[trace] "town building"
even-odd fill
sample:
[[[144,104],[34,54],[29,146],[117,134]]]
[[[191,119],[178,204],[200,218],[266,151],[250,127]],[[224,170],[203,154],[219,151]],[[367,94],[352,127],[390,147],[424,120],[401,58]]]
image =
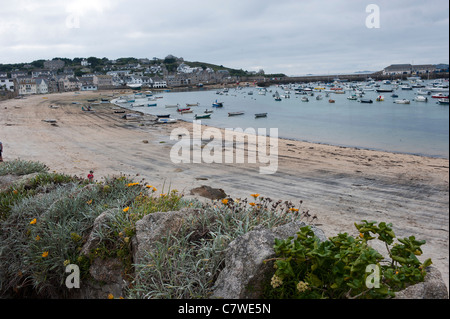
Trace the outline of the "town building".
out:
[[[16,86],[15,84],[15,80],[13,79],[8,78],[4,77],[0,77],[0,90],[6,90],[4,91],[14,92]]]
[[[18,79],[17,77],[18,85],[18,91],[19,95],[27,95],[36,94],[37,92],[36,80],[26,77],[19,77]]]
[[[46,69],[55,70],[64,68],[65,64],[65,62],[61,60],[57,59],[53,60],[48,60],[44,62],[44,68]]]

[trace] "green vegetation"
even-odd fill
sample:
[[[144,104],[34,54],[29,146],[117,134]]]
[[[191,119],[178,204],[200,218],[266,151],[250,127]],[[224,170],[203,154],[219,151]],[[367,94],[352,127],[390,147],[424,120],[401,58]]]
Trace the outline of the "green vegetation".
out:
[[[130,284],[124,298],[208,298],[211,294],[214,283],[224,265],[225,251],[231,241],[257,227],[270,228],[280,226],[307,216],[291,202],[274,201],[251,193],[252,201],[227,199],[206,203],[195,200],[187,200],[176,190],[158,193],[157,189],[151,185],[134,182],[126,176],[110,177],[101,182],[94,183],[82,178],[49,172],[47,167],[41,163],[17,160],[0,164],[0,176],[13,176],[28,175],[0,190],[0,289],[0,296],[52,298],[67,298],[70,291],[65,286],[67,264],[78,264],[83,280],[93,280],[88,270],[96,259],[113,258],[121,262],[123,275]],[[423,280],[426,268],[432,261],[419,262],[416,256],[422,253],[421,247],[425,242],[412,237],[401,239],[394,243],[395,236],[390,224],[364,221],[356,225],[360,235],[357,239],[344,233],[320,243],[309,226],[301,228],[296,239],[276,240],[274,248],[277,256],[273,261],[276,269],[266,286],[265,298],[384,298],[409,285]],[[152,243],[154,248],[141,258],[139,264],[134,263],[131,243],[136,233],[136,223],[147,215],[159,212],[179,211],[184,208],[188,211],[179,229]],[[378,265],[380,270],[380,287],[368,290],[366,282],[371,273],[367,271],[367,265]],[[377,237],[386,247],[390,258],[388,262],[368,243]],[[93,228],[94,222],[98,216],[104,217],[101,224]]]
[[[301,228],[296,239],[276,240],[274,248],[277,255],[274,265],[275,272],[266,290],[266,296],[270,298],[286,298],[305,299],[328,298],[332,299],[349,298],[362,298],[367,299],[393,297],[395,291],[399,291],[408,285],[423,281],[426,273],[425,268],[431,264],[430,258],[422,263],[415,257],[422,254],[421,246],[426,242],[417,240],[412,236],[408,238],[400,239],[394,244],[395,235],[391,228],[392,224],[370,222],[364,221],[360,224],[354,224],[360,233],[359,237],[355,238],[345,233],[331,238],[321,243],[308,226]],[[369,241],[376,238],[385,244],[390,260],[384,260],[383,255],[369,245]]]

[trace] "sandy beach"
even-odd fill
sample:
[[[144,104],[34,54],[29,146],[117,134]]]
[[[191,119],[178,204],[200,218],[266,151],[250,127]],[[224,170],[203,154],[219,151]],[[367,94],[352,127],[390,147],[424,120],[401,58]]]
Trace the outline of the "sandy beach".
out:
[[[449,159],[443,159],[342,147],[287,140],[279,140],[277,173],[270,175],[259,174],[260,164],[173,164],[170,158],[170,151],[175,142],[170,140],[171,131],[178,126],[192,129],[192,124],[184,122],[164,125],[153,123],[151,115],[135,120],[122,119],[123,113],[114,113],[116,106],[109,104],[93,105],[94,112],[83,112],[80,105],[71,102],[86,103],[87,99],[111,98],[113,91],[103,92],[88,92],[39,95],[0,102],[0,138],[4,147],[3,157],[6,162],[15,158],[44,162],[51,170],[84,177],[93,169],[96,180],[121,173],[134,176],[135,181],[144,180],[162,191],[175,188],[188,194],[192,188],[205,185],[222,189],[233,198],[249,197],[253,192],[278,200],[303,201],[301,208],[318,217],[315,222],[329,237],[341,232],[356,233],[354,223],[363,220],[384,221],[392,224],[397,237],[413,236],[427,241],[422,258],[432,258],[433,264],[440,270],[448,288],[449,246]]]

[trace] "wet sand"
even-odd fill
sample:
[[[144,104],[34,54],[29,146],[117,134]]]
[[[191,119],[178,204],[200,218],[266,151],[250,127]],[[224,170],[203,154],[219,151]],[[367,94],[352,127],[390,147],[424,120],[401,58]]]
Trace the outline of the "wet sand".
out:
[[[170,151],[176,142],[169,139],[172,129],[183,127],[192,131],[192,124],[184,122],[162,125],[153,125],[153,116],[145,116],[138,120],[122,120],[123,113],[114,113],[116,106],[109,104],[93,105],[94,112],[82,112],[80,104],[72,104],[75,100],[83,103],[92,98],[111,98],[113,92],[82,92],[78,94],[70,93],[32,96],[25,99],[0,102],[0,139],[4,144],[4,161],[18,158],[43,162],[53,170],[73,175],[86,176],[92,168],[96,180],[121,173],[134,176],[135,181],[144,180],[162,191],[175,188],[188,194],[190,189],[203,185],[224,189],[232,198],[249,197],[253,192],[276,199],[289,200],[295,204],[302,200],[302,209],[317,217],[316,221],[329,237],[342,232],[357,233],[353,223],[365,220],[392,222],[397,237],[414,236],[418,239],[425,239],[423,258],[432,258],[434,264],[441,272],[448,288],[449,244],[449,159],[443,159],[317,144],[287,140],[278,140],[278,171],[271,175],[259,175],[259,168],[265,164],[197,164],[191,163],[173,164],[170,157]]]

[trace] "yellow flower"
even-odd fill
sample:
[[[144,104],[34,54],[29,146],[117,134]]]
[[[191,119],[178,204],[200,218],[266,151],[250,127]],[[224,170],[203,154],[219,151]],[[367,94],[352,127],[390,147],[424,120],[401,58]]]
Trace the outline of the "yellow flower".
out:
[[[157,190],[157,188],[153,187],[152,190],[154,192],[158,191]]]
[[[249,205],[251,206],[255,206],[257,204],[253,202],[250,202]]]
[[[92,199],[86,202],[88,205],[92,204],[93,200]]]
[[[65,260],[63,264],[65,266],[69,265],[70,264],[70,260]]]
[[[130,239],[129,237],[125,237],[124,239],[125,243],[128,243]]]
[[[38,234],[35,238],[36,241],[39,241],[41,239],[39,235]]]
[[[44,258],[48,257],[49,253],[48,251],[44,251],[41,256]]]
[[[361,233],[358,235],[362,238],[364,238],[364,235]]]
[[[301,281],[297,284],[297,290],[300,292],[305,292],[305,291],[310,289],[308,283]]]
[[[15,190],[12,192],[16,195],[19,193],[17,192],[19,191]]]
[[[128,212],[128,211],[130,207],[127,207],[123,209],[123,212]]]
[[[146,188],[152,188],[154,186],[148,185],[146,185]]]
[[[288,209],[292,212],[297,212],[300,210],[296,208],[290,208]]]
[[[110,293],[109,295],[108,293],[108,299],[114,299],[114,295]]]
[[[228,199],[222,199],[222,203],[225,205],[229,204],[228,203]]]
[[[255,198],[255,199],[261,195],[259,194],[251,194],[251,196]]]
[[[36,218],[34,219],[29,223],[32,225],[37,223],[37,219]]]
[[[276,275],[274,275],[271,280],[271,286],[274,288],[276,288],[282,285],[283,283],[282,279]]]
[[[415,255],[419,256],[423,253],[421,251],[417,249],[414,253]]]

